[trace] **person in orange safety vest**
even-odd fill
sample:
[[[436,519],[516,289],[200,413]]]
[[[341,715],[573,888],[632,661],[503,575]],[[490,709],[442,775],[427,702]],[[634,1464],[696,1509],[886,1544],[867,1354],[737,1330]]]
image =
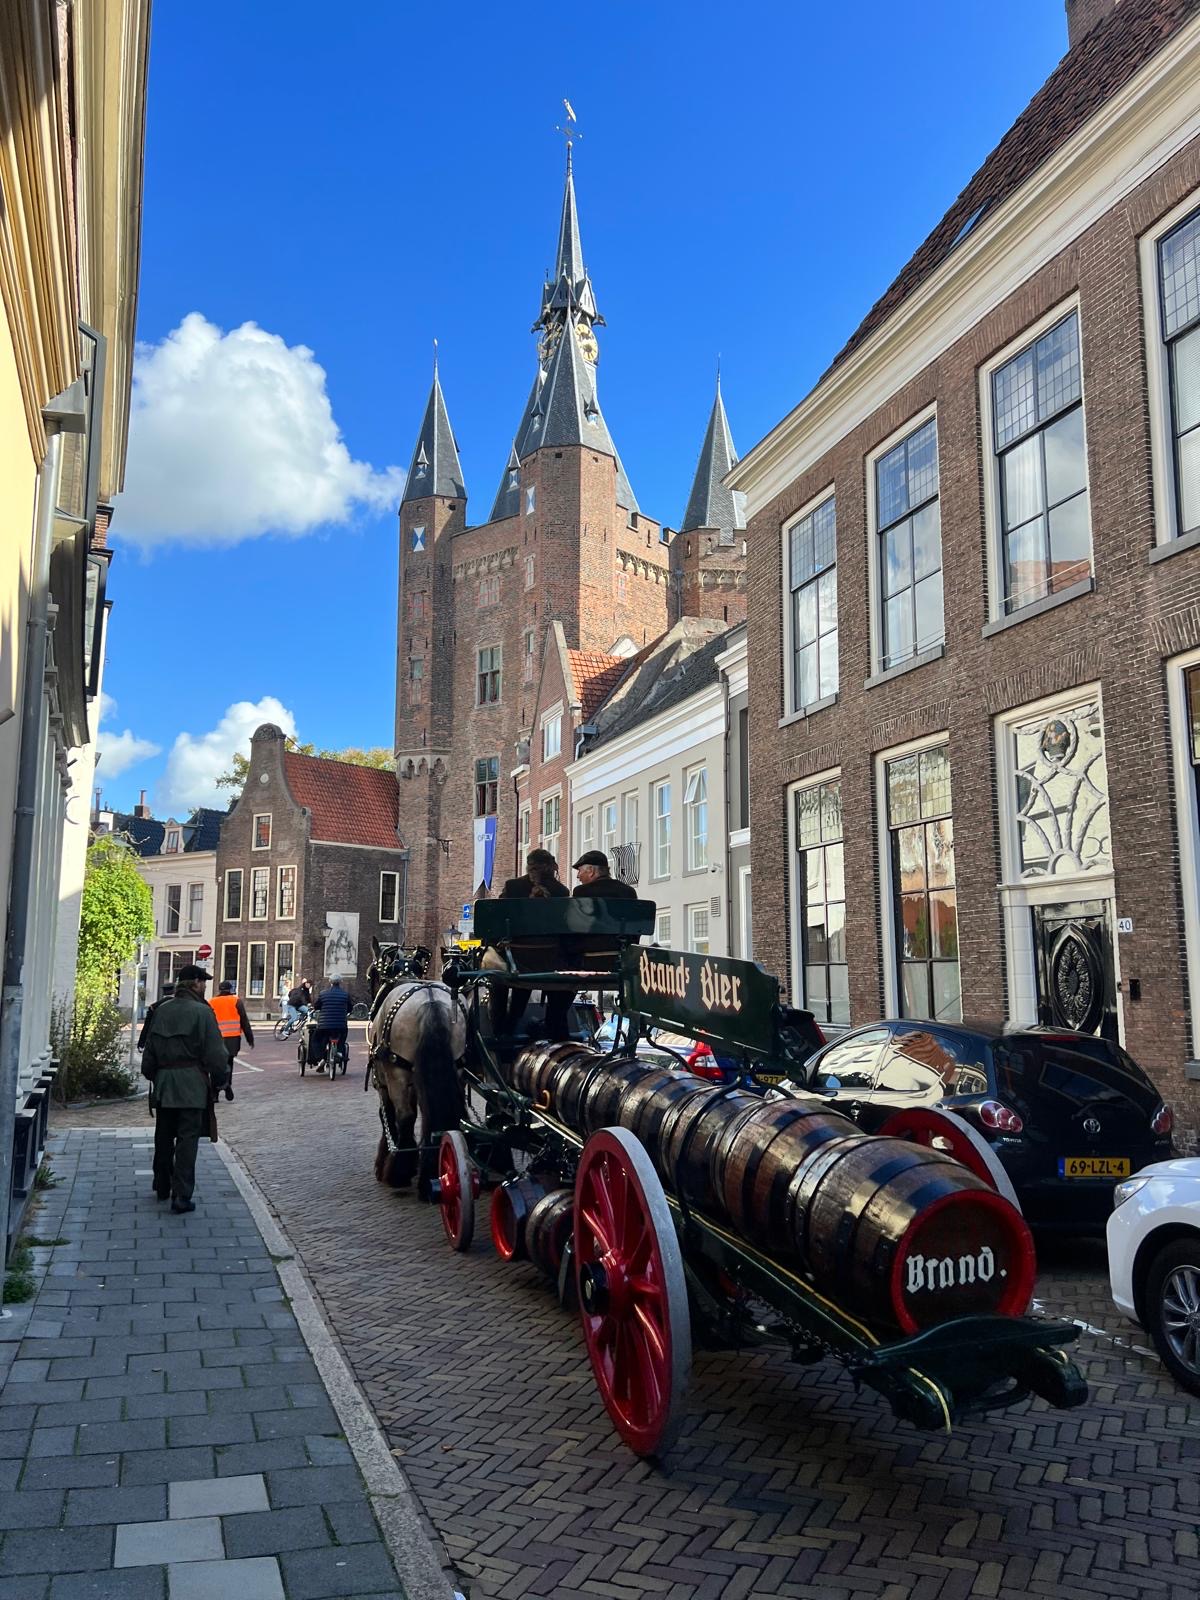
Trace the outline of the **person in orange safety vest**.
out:
[[[219,992],[209,1002],[216,1016],[229,1059],[229,1071],[223,1088],[226,1099],[232,1101],[234,1097],[232,1082],[233,1062],[240,1049],[243,1035],[251,1048],[254,1048],[254,1035],[242,1000],[235,992],[235,984],[227,979],[219,984]]]

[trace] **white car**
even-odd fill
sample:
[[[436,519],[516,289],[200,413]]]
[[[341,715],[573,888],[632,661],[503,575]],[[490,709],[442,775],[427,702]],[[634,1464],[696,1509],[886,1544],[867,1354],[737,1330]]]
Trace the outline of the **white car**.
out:
[[[1115,1207],[1106,1224],[1111,1290],[1116,1306],[1126,1315],[1140,1322],[1150,1335],[1164,1363],[1180,1385],[1200,1395],[1200,1158],[1176,1158],[1147,1166],[1114,1188]]]

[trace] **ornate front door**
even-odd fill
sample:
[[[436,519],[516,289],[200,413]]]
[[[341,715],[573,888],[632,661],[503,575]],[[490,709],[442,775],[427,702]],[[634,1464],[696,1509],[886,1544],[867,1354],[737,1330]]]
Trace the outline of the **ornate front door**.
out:
[[[1118,1035],[1115,973],[1109,905],[1102,900],[1032,908],[1033,930],[1037,967],[1039,1023],[1116,1039]]]

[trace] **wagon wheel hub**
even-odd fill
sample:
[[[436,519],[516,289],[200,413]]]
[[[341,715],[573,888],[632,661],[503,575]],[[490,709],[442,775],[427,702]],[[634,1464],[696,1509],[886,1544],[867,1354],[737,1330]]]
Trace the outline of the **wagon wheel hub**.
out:
[[[620,1319],[627,1315],[630,1303],[629,1277],[626,1264],[611,1253],[602,1259],[586,1263],[580,1270],[580,1294],[583,1307],[590,1316],[605,1316],[611,1313]]]

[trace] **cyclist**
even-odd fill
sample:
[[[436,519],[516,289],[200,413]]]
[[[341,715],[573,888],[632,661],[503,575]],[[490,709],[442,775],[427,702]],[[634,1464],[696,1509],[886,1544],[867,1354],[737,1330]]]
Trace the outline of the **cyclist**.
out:
[[[299,1024],[311,1008],[312,1002],[311,988],[306,978],[301,977],[298,983],[287,992],[285,1004],[288,1021],[294,1025]]]
[[[331,1046],[345,1050],[348,1059],[348,1023],[351,1001],[339,977],[334,977],[318,999],[316,1007],[316,1024],[312,1032],[309,1060],[317,1063],[317,1073],[325,1071],[325,1052]]]

